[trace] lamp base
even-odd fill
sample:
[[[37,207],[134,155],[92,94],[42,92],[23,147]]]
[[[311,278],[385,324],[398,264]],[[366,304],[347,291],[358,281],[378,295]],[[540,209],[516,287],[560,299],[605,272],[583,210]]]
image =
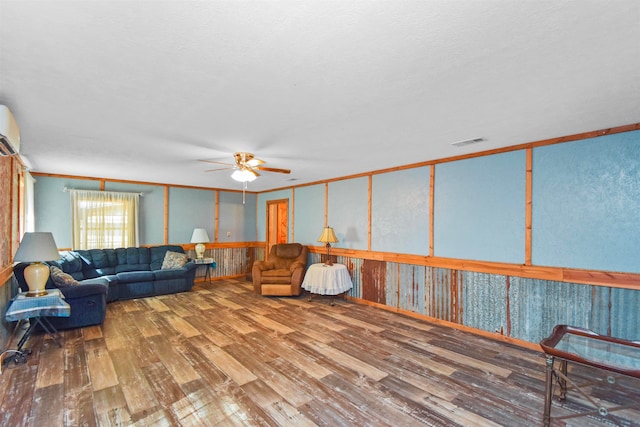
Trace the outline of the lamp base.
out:
[[[29,290],[26,296],[31,297],[35,297],[47,295],[45,288],[50,272],[48,266],[40,262],[36,262],[31,264],[24,269],[24,278],[29,288]]]
[[[203,259],[205,250],[205,245],[201,243],[199,243],[195,245],[196,258],[199,259]]]
[[[327,258],[325,263],[323,263],[327,266],[332,266],[333,264],[333,263],[330,257],[330,251],[331,247],[330,243],[327,242],[326,244],[327,252]]]
[[[39,297],[47,295],[49,293],[45,290],[40,291],[28,292],[27,292],[25,296],[28,297]]]

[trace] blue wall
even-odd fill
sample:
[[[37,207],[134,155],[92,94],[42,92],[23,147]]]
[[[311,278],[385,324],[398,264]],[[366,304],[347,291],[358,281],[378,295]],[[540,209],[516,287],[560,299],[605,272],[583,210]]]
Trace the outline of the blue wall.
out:
[[[239,192],[231,192],[219,191],[218,220],[219,229],[218,242],[235,242],[256,241],[256,208],[257,196],[253,193],[245,195],[245,199],[243,204],[243,195]],[[231,236],[226,235],[229,231]],[[213,239],[213,235],[209,236]]]
[[[368,250],[368,178],[362,177],[353,179],[330,182],[328,188],[328,225],[333,227],[339,242],[332,244],[333,247]]]
[[[533,149],[533,213],[532,224],[534,236],[532,248],[532,262],[538,265],[571,267],[576,268],[640,273],[640,185],[640,132],[628,132],[574,142],[537,148]]]
[[[324,216],[325,184],[319,184],[317,185],[301,187],[295,189],[295,200],[294,213],[295,221],[294,240],[299,243],[314,246],[320,245],[317,240],[321,233],[324,226]]]
[[[205,228],[212,242],[214,238],[215,210],[215,190],[205,190],[177,187],[173,187],[169,189],[169,227],[168,244],[177,244],[189,242],[194,228]]]
[[[429,255],[429,216],[430,202],[429,198],[430,182],[430,167],[422,167],[375,175],[372,179],[371,250],[389,252],[424,255]]]
[[[434,256],[524,264],[525,234],[526,154],[523,150],[473,158],[435,165],[434,224]]]
[[[99,182],[95,181],[64,178],[57,178],[41,176],[36,176],[34,190],[35,231],[51,231],[58,248],[72,248],[71,210],[70,193],[64,191],[65,187],[71,189],[94,190],[99,190],[100,186]]]

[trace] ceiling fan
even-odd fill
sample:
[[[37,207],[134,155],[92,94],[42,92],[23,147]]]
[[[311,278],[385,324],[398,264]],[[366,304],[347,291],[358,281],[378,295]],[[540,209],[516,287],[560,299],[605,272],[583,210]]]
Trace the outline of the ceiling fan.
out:
[[[234,154],[235,164],[206,160],[199,160],[203,162],[225,165],[228,167],[207,170],[204,172],[209,172],[233,169],[235,171],[231,174],[231,178],[235,180],[243,183],[243,190],[246,190],[248,182],[255,180],[260,175],[257,171],[262,171],[288,174],[292,171],[288,169],[274,168],[263,166],[266,162],[255,157],[253,153],[245,152],[236,152]]]
[[[232,169],[234,170],[231,176],[234,180],[241,182],[250,182],[260,175],[257,171],[264,171],[288,174],[292,171],[288,169],[274,168],[263,166],[266,162],[255,157],[253,153],[243,152],[234,153],[235,164],[206,160],[201,160],[199,161],[210,163],[225,165],[229,167],[206,170],[205,172],[209,172]]]

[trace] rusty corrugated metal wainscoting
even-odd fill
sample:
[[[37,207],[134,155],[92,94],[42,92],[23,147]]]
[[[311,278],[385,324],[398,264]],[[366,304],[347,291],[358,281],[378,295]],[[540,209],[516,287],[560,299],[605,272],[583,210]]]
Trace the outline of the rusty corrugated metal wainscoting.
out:
[[[388,281],[386,276],[387,268],[387,263],[383,261],[369,260],[364,260],[362,267],[362,276],[364,285],[362,292],[362,298],[367,301],[373,302],[385,305],[387,304],[386,288],[386,284]]]
[[[349,295],[356,298],[481,330],[535,343],[548,336],[556,324],[568,324],[591,329],[598,333],[633,340],[640,340],[640,291],[602,286],[596,286],[440,268],[337,256],[337,261],[348,266],[354,286]],[[320,254],[310,254],[310,263],[321,262]]]
[[[221,248],[213,248],[205,250],[205,257],[212,258],[216,261],[216,268],[211,271],[212,278],[221,277],[226,277],[241,276],[250,272],[254,259],[263,259],[259,257],[265,252],[257,248],[245,247],[223,247]]]

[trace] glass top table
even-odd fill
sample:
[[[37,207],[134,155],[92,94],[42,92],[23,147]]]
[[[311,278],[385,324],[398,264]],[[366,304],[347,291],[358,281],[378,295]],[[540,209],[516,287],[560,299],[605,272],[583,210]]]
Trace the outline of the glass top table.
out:
[[[554,382],[560,386],[559,400],[565,400],[567,391],[567,384],[569,384],[582,395],[584,399],[594,406],[597,410],[575,415],[566,415],[558,419],[564,419],[595,414],[606,418],[610,412],[626,409],[626,406],[611,407],[607,408],[589,397],[578,385],[569,379],[566,363],[571,362],[640,379],[640,342],[625,340],[608,336],[603,336],[587,329],[565,325],[557,325],[550,336],[542,340],[540,344],[545,353],[546,359],[546,378],[544,416],[543,422],[545,426],[549,426],[551,419],[551,408],[554,391]],[[557,358],[559,363],[557,368],[555,363]],[[615,380],[611,379],[611,384],[615,384]]]
[[[599,335],[591,330],[564,325],[557,325],[550,336],[540,343],[545,353],[551,355],[579,363],[635,377],[640,379],[640,341],[630,341]]]

